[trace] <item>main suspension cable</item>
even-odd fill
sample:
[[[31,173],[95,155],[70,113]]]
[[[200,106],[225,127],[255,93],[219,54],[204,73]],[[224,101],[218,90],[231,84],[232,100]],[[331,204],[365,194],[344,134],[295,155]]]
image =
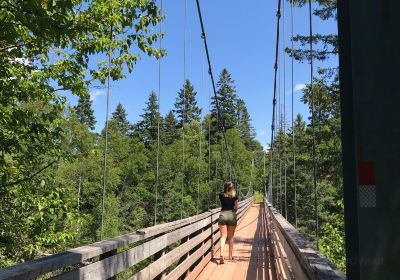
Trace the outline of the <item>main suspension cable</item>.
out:
[[[196,0],[198,14],[200,22],[201,28],[202,33],[201,34],[203,41],[207,58],[208,66],[208,72],[210,76],[213,89],[213,90],[217,112],[217,119],[222,120],[220,107],[213,75],[212,69],[209,52],[206,37],[206,35],[203,22],[200,5],[199,0]],[[220,123],[217,121],[218,130],[221,130],[221,131],[226,149],[227,153],[230,173],[229,175],[229,179],[232,180],[232,175],[234,175],[234,170],[232,164],[232,160],[227,140],[225,133],[225,129],[224,124],[221,129],[220,128],[218,124]]]
[[[280,29],[280,19],[281,15],[280,11],[281,5],[281,0],[278,0],[277,20],[276,39],[275,55],[274,72],[274,90],[272,104],[273,110],[272,115],[271,130],[270,153],[271,160],[270,161],[270,171],[271,175],[270,180],[271,192],[270,197],[272,198],[271,201],[271,205],[273,202],[273,165],[274,143],[275,124],[276,108],[277,85],[278,62],[279,47]]]

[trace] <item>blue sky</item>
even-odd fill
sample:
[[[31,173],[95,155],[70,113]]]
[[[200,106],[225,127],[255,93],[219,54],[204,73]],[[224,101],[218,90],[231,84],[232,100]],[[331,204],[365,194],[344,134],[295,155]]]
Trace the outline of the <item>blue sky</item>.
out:
[[[277,0],[217,0],[201,0],[203,16],[214,74],[217,78],[222,68],[227,68],[235,81],[237,93],[246,103],[259,141],[265,146],[269,141],[272,110],[274,49],[275,49]],[[182,86],[184,77],[183,66],[184,0],[164,1],[164,12],[166,16],[163,26],[164,33],[163,46],[167,51],[167,56],[161,60],[161,111],[164,116],[173,106],[178,91]],[[127,109],[129,122],[136,122],[142,112],[149,94],[152,90],[157,91],[158,85],[158,62],[154,58],[150,58],[143,54],[133,73],[128,75],[124,80],[111,82],[110,109],[111,114],[119,101]],[[203,109],[203,113],[207,112],[211,90],[202,41],[200,35],[201,31],[196,8],[195,0],[187,0],[186,63],[186,76],[193,83],[198,94],[198,103]],[[306,120],[309,111],[300,101],[302,85],[309,82],[309,64],[295,63],[294,83],[296,88],[295,97],[295,113],[301,113]],[[97,122],[96,130],[100,131],[104,125],[105,117],[106,98],[104,90],[92,89],[91,93]],[[309,29],[307,7],[294,9],[295,25],[295,34],[307,34]],[[314,17],[314,31],[322,33],[336,33],[336,22],[322,22]],[[291,89],[290,58],[286,56],[286,86],[287,116],[290,117],[290,95]],[[285,2],[285,45],[290,44],[290,6]],[[284,90],[283,79],[283,59],[281,55],[280,67],[281,71],[280,88],[282,103]],[[324,65],[336,65],[338,60],[334,59]],[[72,98],[70,104],[76,103],[76,99]]]

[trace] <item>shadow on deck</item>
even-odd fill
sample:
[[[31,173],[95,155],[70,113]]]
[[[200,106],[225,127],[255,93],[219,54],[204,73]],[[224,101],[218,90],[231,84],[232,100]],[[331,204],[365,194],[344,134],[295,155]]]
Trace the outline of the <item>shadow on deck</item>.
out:
[[[236,261],[225,261],[225,264],[219,264],[219,258],[211,260],[196,279],[246,279],[250,280],[259,279],[276,279],[271,262],[272,257],[267,245],[265,217],[264,212],[264,207],[259,204],[254,204],[245,215],[235,231],[235,238],[234,251],[233,255]],[[226,245],[224,255],[227,256],[228,248]],[[219,256],[219,251],[214,255]]]

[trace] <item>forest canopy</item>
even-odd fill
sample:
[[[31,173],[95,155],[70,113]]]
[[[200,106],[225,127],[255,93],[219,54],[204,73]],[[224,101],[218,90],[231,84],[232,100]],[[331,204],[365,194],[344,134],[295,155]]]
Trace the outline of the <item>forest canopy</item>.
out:
[[[228,164],[224,149],[230,150],[234,159],[232,163],[245,193],[252,180],[261,187],[262,179],[252,168],[251,161],[263,147],[254,139],[254,130],[244,102],[236,97],[234,82],[227,70],[223,70],[220,78],[218,95],[224,111],[232,114],[227,132],[228,147],[222,145],[221,132],[216,125],[217,119],[215,108],[203,117],[196,100],[197,92],[190,80],[186,80],[181,89],[177,89],[176,104],[166,116],[160,115],[157,95],[151,91],[138,122],[129,123],[127,110],[120,103],[114,110],[108,124],[108,147],[106,188],[103,212],[102,204],[103,169],[106,128],[99,133],[93,130],[96,122],[89,93],[90,88],[105,84],[109,69],[112,80],[124,79],[124,73],[132,71],[143,54],[158,58],[166,54],[164,50],[153,47],[161,35],[153,30],[164,18],[155,1],[65,1],[5,2],[0,14],[4,28],[0,40],[0,113],[1,117],[0,196],[0,266],[6,266],[83,244],[91,243],[100,240],[102,219],[104,219],[103,238],[109,238],[147,226],[189,216],[217,206],[215,196],[228,174]],[[107,56],[111,51],[112,55],[110,70],[105,60],[95,64],[92,60],[95,55]],[[78,96],[78,103],[74,106],[69,105],[65,92]],[[159,175],[157,184],[155,159],[159,152]],[[156,200],[156,194],[163,199]],[[186,148],[182,154],[182,144]]]
[[[113,81],[124,79],[126,73],[131,73],[143,55],[159,59],[166,55],[166,50],[156,47],[163,35],[156,31],[164,16],[156,0],[102,0],[96,1],[80,0],[5,1],[1,4],[0,15],[2,26],[0,35],[0,268],[81,245],[116,236],[158,223],[166,222],[193,215],[218,206],[217,195],[226,179],[232,177],[242,198],[251,186],[256,191],[263,192],[268,179],[269,158],[256,138],[250,114],[245,102],[237,91],[234,79],[228,69],[222,69],[217,79],[217,97],[212,99],[210,112],[204,112],[197,102],[198,91],[189,78],[176,90],[174,107],[165,115],[160,114],[157,92],[150,92],[138,121],[134,123],[128,121],[129,111],[120,103],[114,108],[106,131],[105,123],[100,131],[94,131],[96,120],[89,93],[89,89],[105,86],[108,74]],[[342,196],[339,95],[337,69],[320,69],[312,88],[308,84],[303,91],[302,102],[309,106],[314,96],[316,112],[315,128],[317,146],[320,235],[318,241],[315,235],[312,185],[311,126],[300,114],[295,119],[293,129],[284,130],[280,124],[273,146],[273,196],[276,208],[283,213],[287,211],[287,219],[311,240],[317,242],[322,252],[340,268],[344,269],[343,207]],[[322,48],[314,50],[313,57],[323,61],[337,54],[337,36],[333,34],[315,34],[312,40]],[[287,54],[300,61],[307,61],[311,57],[305,46],[311,38],[300,34],[293,38],[299,48],[286,50]],[[324,20],[335,19],[335,1],[320,1],[314,14]],[[106,134],[108,147],[105,191],[103,195]],[[283,174],[287,174],[288,192],[286,197],[282,193]],[[78,97],[77,105],[70,105],[66,93]],[[292,152],[296,153],[296,178],[293,173]],[[107,60],[93,61],[94,57],[106,57],[111,54],[110,66]],[[293,202],[295,185],[297,189],[297,210]],[[293,133],[296,139],[295,146],[291,143]],[[306,1],[295,1],[301,7]],[[220,112],[216,108],[217,98]]]

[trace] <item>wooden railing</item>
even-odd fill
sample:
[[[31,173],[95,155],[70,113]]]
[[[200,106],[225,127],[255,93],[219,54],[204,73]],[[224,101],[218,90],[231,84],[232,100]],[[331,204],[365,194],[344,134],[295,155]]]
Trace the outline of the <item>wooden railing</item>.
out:
[[[265,214],[268,245],[272,250],[274,262],[274,269],[278,279],[295,279],[344,280],[344,275],[319,252],[316,248],[275,209],[265,200]]]
[[[193,280],[211,259],[219,246],[219,234],[217,220],[221,209],[217,208],[199,215],[176,221],[145,228],[133,233],[69,250],[65,252],[45,257],[0,270],[0,280],[12,279],[19,280],[34,279],[38,277],[42,279],[112,279],[118,274],[128,270],[132,276],[125,277],[131,279],[177,279],[183,276]],[[238,219],[242,218],[253,202],[252,196],[240,202],[238,212]]]

